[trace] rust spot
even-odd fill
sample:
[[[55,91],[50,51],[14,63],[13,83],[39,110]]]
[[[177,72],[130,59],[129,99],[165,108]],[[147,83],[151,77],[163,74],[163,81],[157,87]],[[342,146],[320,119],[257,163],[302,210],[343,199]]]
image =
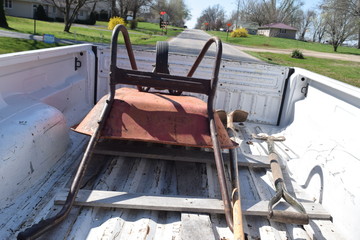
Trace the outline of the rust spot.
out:
[[[250,141],[245,142],[249,145],[253,145],[253,143],[254,142]]]

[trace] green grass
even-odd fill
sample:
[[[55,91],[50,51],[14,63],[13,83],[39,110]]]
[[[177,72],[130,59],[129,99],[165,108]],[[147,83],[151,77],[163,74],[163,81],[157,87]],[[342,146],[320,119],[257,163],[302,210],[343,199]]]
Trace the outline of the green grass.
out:
[[[112,32],[107,29],[107,22],[99,22],[94,26],[82,25],[84,26],[75,25],[70,28],[71,33],[67,33],[63,31],[64,27],[64,23],[39,21],[37,19],[36,24],[36,35],[53,34],[56,38],[99,43],[110,43],[110,40]],[[162,33],[158,24],[150,23],[138,23],[138,29],[134,30],[129,30],[129,33],[132,44],[139,45],[154,45],[158,41],[165,41],[170,37],[179,34],[183,29],[173,30],[169,28],[168,35],[161,35]],[[34,26],[34,21],[30,19],[7,16],[7,20],[10,27],[13,31],[31,34],[33,34]],[[123,43],[122,37],[119,37],[119,42]]]
[[[227,42],[233,44],[261,48],[266,48],[289,49],[299,49],[316,51],[321,52],[334,53],[332,45],[317,43],[300,41],[298,40],[287,39],[281,38],[260,36],[256,35],[249,35],[249,37],[243,38],[233,38],[229,35],[227,39],[227,32],[211,31],[208,33],[220,37],[222,41]],[[349,47],[344,47],[340,46],[338,49],[338,53],[360,55],[360,49],[353,48]]]
[[[252,52],[248,51],[246,52],[260,59],[269,63],[294,67],[298,67],[306,69],[341,81],[360,88],[360,62],[355,62],[336,60],[325,59],[310,57],[305,57],[305,59],[297,59],[293,58],[289,55],[283,54],[279,54],[264,52],[266,53]]]
[[[5,37],[0,37],[0,54],[10,53],[15,52],[31,50],[46,48],[49,48],[59,46],[63,46],[63,44],[57,44],[59,43],[52,44],[48,44],[40,41],[23,39],[17,39]]]

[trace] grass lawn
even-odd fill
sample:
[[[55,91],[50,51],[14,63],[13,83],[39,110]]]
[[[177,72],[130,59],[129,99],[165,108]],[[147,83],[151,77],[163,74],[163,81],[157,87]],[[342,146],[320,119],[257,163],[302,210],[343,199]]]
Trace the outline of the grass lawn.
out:
[[[112,32],[107,29],[107,22],[97,22],[96,26],[82,25],[74,25],[70,28],[71,33],[67,33],[63,31],[64,27],[64,23],[40,21],[36,20],[36,35],[53,34],[56,38],[63,39],[68,39],[80,41],[103,43],[110,43],[110,40]],[[138,23],[138,29],[133,30],[129,30],[129,33],[132,44],[139,45],[155,45],[157,41],[164,41],[170,37],[179,34],[183,29],[178,27],[175,31],[171,26],[168,31],[168,35],[161,35],[162,33],[158,24],[152,23]],[[24,33],[33,34],[34,26],[34,21],[30,19],[7,16],[7,21],[10,27],[15,31]],[[119,37],[119,42],[123,43],[122,37]]]
[[[249,35],[249,37],[243,38],[232,38],[229,33],[228,39],[226,32],[213,31],[209,31],[209,35],[210,34],[220,37],[222,41],[227,42],[232,44],[248,46],[260,48],[267,48],[290,49],[302,49],[315,51],[322,52],[334,53],[333,48],[331,45],[317,43],[307,42],[296,40],[280,38],[273,37],[269,37],[254,35]],[[338,49],[338,53],[360,55],[360,49],[353,48],[349,47],[344,47],[340,46]]]
[[[44,48],[48,48],[60,46],[64,46],[63,44],[59,44],[57,43],[53,44],[49,44],[39,41],[34,40],[20,39],[4,37],[0,37],[0,54],[10,53],[15,52],[23,51],[40,49]]]
[[[249,54],[269,63],[288,66],[297,67],[303,68],[341,81],[360,88],[360,63],[347,61],[335,60],[323,59],[311,57],[305,57],[305,59],[297,59],[293,58],[289,55],[283,54],[279,54],[264,52],[266,53],[251,52],[247,51]]]

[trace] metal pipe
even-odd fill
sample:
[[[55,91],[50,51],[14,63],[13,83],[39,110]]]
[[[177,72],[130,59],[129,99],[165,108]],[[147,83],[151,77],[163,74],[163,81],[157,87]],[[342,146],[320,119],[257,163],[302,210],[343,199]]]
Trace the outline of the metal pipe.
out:
[[[113,101],[115,94],[115,84],[111,84],[111,76],[110,79],[110,88],[109,97],[100,115],[97,128],[92,135],[86,149],[82,159],[78,167],[77,171],[73,180],[67,197],[65,203],[60,211],[53,217],[46,219],[42,220],[38,223],[33,225],[22,232],[18,233],[17,239],[34,239],[40,236],[50,229],[55,226],[61,222],[66,218],[70,211],[72,207],[80,187],[81,181],[86,171],[89,162],[93,154],[92,150],[94,149],[99,138],[106,119],[110,112]],[[122,25],[117,25],[113,33],[112,37],[111,52],[112,52],[111,59],[111,69],[117,66],[116,65],[117,40],[119,31],[123,32],[124,39],[127,49],[130,61],[132,67],[136,69],[136,64],[128,34],[126,28]]]

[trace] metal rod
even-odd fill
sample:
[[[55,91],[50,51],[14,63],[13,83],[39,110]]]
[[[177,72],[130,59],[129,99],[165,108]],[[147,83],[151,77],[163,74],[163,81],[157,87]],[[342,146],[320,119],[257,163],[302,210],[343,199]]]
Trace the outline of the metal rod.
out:
[[[115,94],[115,84],[112,84],[110,79],[110,90],[108,99],[100,115],[97,128],[92,135],[86,149],[82,159],[78,167],[77,171],[73,180],[67,197],[65,203],[60,211],[53,217],[43,220],[38,223],[33,225],[29,228],[22,232],[18,233],[17,239],[34,239],[40,236],[50,229],[55,226],[61,222],[66,218],[70,211],[72,207],[80,187],[81,181],[86,171],[88,165],[93,153],[93,149],[94,149],[100,136],[103,127],[111,109]],[[127,49],[130,61],[133,68],[136,68],[136,64],[126,28],[122,25],[118,25],[115,29],[112,36],[111,53],[112,51],[111,62],[111,69],[115,66],[116,68],[116,58],[117,40],[119,31],[123,32],[124,39]]]
[[[303,225],[309,223],[309,218],[302,204],[294,197],[289,194],[286,189],[282,172],[279,161],[279,157],[275,150],[274,141],[283,141],[286,139],[283,137],[265,136],[253,135],[254,139],[264,140],[267,142],[268,148],[268,156],[273,176],[276,193],[269,202],[268,209],[268,219],[275,221],[284,223],[299,224]],[[274,205],[281,200],[281,197],[294,208],[297,212],[289,212],[283,211],[273,210]]]

